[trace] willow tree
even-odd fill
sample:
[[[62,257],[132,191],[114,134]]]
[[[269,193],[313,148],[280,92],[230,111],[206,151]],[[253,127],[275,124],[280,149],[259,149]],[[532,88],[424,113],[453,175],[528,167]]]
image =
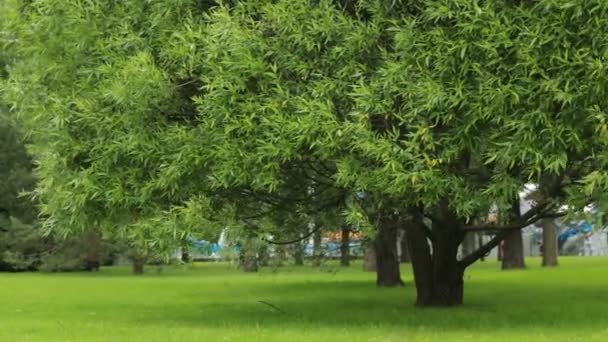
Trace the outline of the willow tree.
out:
[[[192,28],[206,6],[201,2],[178,1],[169,3],[141,1],[90,3],[42,0],[29,2],[3,1],[2,23],[9,23],[2,40],[16,55],[15,62],[9,66],[10,78],[3,85],[3,93],[29,134],[40,180],[34,193],[40,201],[45,228],[64,235],[91,228],[100,229],[106,234],[126,242],[130,246],[135,272],[141,272],[142,263],[147,256],[172,249],[192,230],[205,225],[211,201],[189,186],[208,176],[201,160],[189,156],[202,156],[206,145],[194,141],[188,132],[193,124],[191,95],[197,88],[191,76],[195,68],[192,62],[198,51],[180,43],[182,37],[198,35]],[[188,155],[188,164],[179,163],[183,155]]]
[[[420,305],[457,305],[463,301],[463,272],[513,231],[544,218],[562,214],[555,211],[563,203],[571,203],[573,209],[584,204],[579,185],[593,181],[604,166],[593,158],[601,149],[600,136],[607,103],[605,72],[607,4],[601,1],[574,1],[564,4],[553,1],[368,1],[257,1],[235,2],[219,7],[210,14],[205,43],[203,90],[196,100],[198,109],[204,116],[203,124],[217,133],[214,174],[224,182],[250,182],[264,185],[269,191],[282,184],[281,169],[292,161],[311,160],[328,164],[332,181],[345,188],[369,194],[370,203],[355,203],[347,217],[364,222],[375,229],[377,236],[385,236],[395,224],[405,224]],[[519,193],[529,181],[542,185],[543,199],[522,215],[510,214],[518,202]],[[456,252],[467,231],[494,231],[495,237],[459,261]],[[501,224],[484,223],[491,203],[497,203]],[[225,168],[240,155],[238,168]]]
[[[464,270],[516,229],[554,214],[561,203],[577,209],[596,197],[607,183],[603,159],[594,158],[605,151],[606,69],[604,61],[608,44],[608,4],[600,0],[550,1],[480,1],[264,0],[232,1],[210,8],[206,2],[188,1],[67,2],[56,0],[36,0],[18,11],[15,48],[20,55],[3,90],[31,131],[41,180],[37,190],[49,227],[70,227],[93,224],[123,235],[147,248],[185,228],[213,221],[209,214],[218,212],[243,226],[242,214],[256,209],[245,205],[237,191],[280,199],[301,192],[306,178],[314,187],[327,189],[329,202],[346,194],[346,219],[370,235],[395,245],[397,228],[405,225],[420,306],[462,304]],[[496,237],[459,261],[456,252],[467,231],[493,230]],[[509,215],[525,183],[538,183],[542,200],[521,216]],[[384,250],[377,261],[381,268],[398,272],[391,250]],[[492,202],[505,219],[499,224],[483,223]],[[314,209],[320,196],[299,196],[298,204]],[[587,184],[587,194],[581,197],[580,184]],[[351,198],[354,193],[366,193],[365,199]]]

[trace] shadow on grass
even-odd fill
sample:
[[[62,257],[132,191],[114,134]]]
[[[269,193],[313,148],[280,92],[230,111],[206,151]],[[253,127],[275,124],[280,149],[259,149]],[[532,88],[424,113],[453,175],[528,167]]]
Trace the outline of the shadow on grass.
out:
[[[239,328],[253,326],[315,326],[319,327],[350,326],[355,327],[384,326],[435,329],[443,331],[458,330],[485,331],[489,330],[541,328],[569,329],[605,329],[608,318],[608,290],[602,286],[580,288],[573,286],[534,284],[503,284],[496,282],[475,281],[465,285],[465,305],[448,309],[434,308],[418,308],[414,306],[415,290],[410,282],[404,288],[388,289],[376,289],[373,283],[368,281],[340,281],[332,282],[309,281],[287,284],[257,284],[253,287],[235,292],[233,298],[213,300],[205,297],[205,291],[201,288],[200,297],[194,296],[188,303],[162,305],[163,317],[153,316],[140,316],[137,322],[145,324],[157,324]]]

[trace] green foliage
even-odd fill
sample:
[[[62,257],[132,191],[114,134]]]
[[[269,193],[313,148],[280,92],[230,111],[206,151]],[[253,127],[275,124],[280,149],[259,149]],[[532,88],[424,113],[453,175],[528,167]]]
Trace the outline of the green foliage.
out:
[[[40,234],[39,230],[35,226],[23,223],[18,219],[14,217],[9,217],[6,213],[0,212],[0,271],[32,271],[37,269],[40,265],[42,256],[48,249],[50,245]]]
[[[46,228],[65,233],[94,225],[127,241],[139,252],[173,248],[173,243],[198,230],[216,232],[228,225],[241,230],[246,239],[253,233],[289,233],[280,226],[299,218],[344,213],[349,222],[372,234],[378,212],[416,206],[430,217],[438,211],[454,212],[461,225],[484,217],[492,203],[507,211],[526,183],[537,183],[552,207],[565,203],[575,208],[601,199],[608,182],[606,167],[606,71],[608,4],[599,0],[514,2],[502,0],[360,1],[259,0],[213,4],[188,1],[67,2],[58,0],[36,0],[24,5],[10,1],[3,41],[15,54],[3,92],[31,135],[41,180],[35,192],[42,205]],[[350,199],[355,192],[365,192],[367,201]]]
[[[187,52],[198,53],[189,46],[185,52],[180,39],[195,39],[198,35],[193,14],[200,10],[196,1],[177,1],[169,3],[134,1],[119,3],[81,3],[58,1],[34,1],[23,7],[14,2],[12,10],[20,15],[6,16],[13,21],[18,42],[13,45],[19,58],[11,67],[11,78],[4,88],[5,95],[13,104],[16,113],[30,132],[41,179],[34,194],[40,199],[45,229],[64,235],[93,226],[126,241],[145,255],[149,249],[170,249],[174,244],[158,246],[166,241],[178,240],[205,222],[205,214],[209,212],[207,200],[199,196],[195,184],[206,177],[202,158],[195,162],[181,156],[195,156],[207,146],[194,142],[188,132],[188,104],[188,98],[193,70]]]
[[[26,152],[24,144],[16,126],[10,123],[7,116],[2,110],[2,105],[0,102],[0,207],[8,211],[11,216],[17,217],[28,224],[35,220],[37,213],[34,203],[30,197],[20,195],[24,192],[31,191],[35,188],[35,178],[32,170],[33,166],[30,156]]]

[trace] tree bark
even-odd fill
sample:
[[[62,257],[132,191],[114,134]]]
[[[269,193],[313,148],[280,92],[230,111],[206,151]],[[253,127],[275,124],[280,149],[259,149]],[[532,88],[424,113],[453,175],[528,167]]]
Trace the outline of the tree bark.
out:
[[[406,235],[411,258],[417,294],[416,305],[421,306],[451,306],[463,304],[463,276],[465,267],[459,264],[457,258],[458,248],[464,236],[458,220],[454,214],[443,215],[438,220],[433,222],[432,237],[432,255],[428,241],[429,236],[422,220],[418,215],[414,215],[414,219],[406,227],[407,231]]]
[[[504,241],[502,260],[502,270],[517,269],[521,269],[525,268],[525,264],[523,250],[523,246],[522,229],[516,229],[510,232],[509,232]],[[521,217],[520,206],[520,201],[516,200],[513,204],[511,211],[512,220]]]
[[[543,267],[553,267],[558,265],[558,247],[557,228],[554,221],[551,219],[544,219],[540,221],[543,231],[543,241],[542,264]]]
[[[405,235],[411,259],[411,262],[417,296],[416,301],[416,306],[428,306],[433,304],[433,267],[431,251],[426,235],[422,227],[423,222],[415,220],[406,226],[407,231]]]
[[[185,240],[182,244],[181,249],[181,261],[185,263],[186,263],[190,262],[190,258],[188,246],[188,242],[186,241]]]
[[[452,231],[437,235],[437,241],[434,245],[433,264],[433,279],[434,283],[433,294],[433,305],[444,306],[449,306],[458,305],[463,303],[463,279],[464,269],[461,269],[458,265],[457,255],[460,242],[457,237]]]
[[[294,258],[294,265],[299,266],[303,266],[304,264],[304,248],[302,243],[300,242],[295,242],[293,246],[294,250],[293,254]]]
[[[255,254],[254,256],[256,260],[256,262],[255,271],[251,271],[253,272],[257,271],[257,266],[263,267],[268,266],[270,257],[269,252],[269,246],[267,245],[263,245],[259,248],[259,252],[256,258]]]
[[[403,233],[400,240],[400,245],[401,251],[400,258],[400,262],[405,263],[410,263],[411,261],[408,245],[406,234],[407,234],[405,230],[402,230]]]
[[[321,242],[322,244],[322,235],[320,230],[316,230],[313,235],[313,255],[312,266],[315,267],[319,267],[321,264],[323,256]]]
[[[244,272],[257,272],[258,270],[258,261],[256,256],[254,255],[250,255],[246,254],[243,259],[242,267]]]
[[[136,275],[142,275],[144,272],[144,258],[139,257],[136,257],[132,258],[132,273]]]
[[[347,267],[350,266],[350,230],[348,226],[346,226],[342,228],[341,233],[341,243],[340,247],[341,257],[340,262],[341,266]]]
[[[378,231],[374,242],[376,254],[377,287],[390,287],[403,286],[404,284],[401,279],[399,257],[397,251],[397,243],[398,221],[396,215],[388,214],[382,216],[379,221]]]
[[[502,258],[502,270],[517,269],[521,269],[525,268],[525,264],[523,252],[523,244],[522,233],[521,229],[516,229],[509,233],[504,241],[503,253]]]
[[[377,267],[376,266],[376,253],[374,245],[375,244],[371,241],[366,241],[364,244],[363,269],[364,271],[369,272],[376,272]]]
[[[90,231],[83,234],[85,235],[83,237],[87,249],[86,253],[85,262],[85,270],[90,271],[99,271],[100,265],[101,265],[100,258],[100,252],[101,236],[99,232],[94,231]]]
[[[474,232],[466,232],[465,236],[461,245],[463,258],[469,255],[474,252],[477,248],[476,247],[477,242],[476,235],[478,235]]]

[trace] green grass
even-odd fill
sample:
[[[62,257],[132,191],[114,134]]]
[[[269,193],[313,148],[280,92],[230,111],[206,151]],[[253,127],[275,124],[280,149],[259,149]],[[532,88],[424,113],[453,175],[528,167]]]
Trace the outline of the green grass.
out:
[[[409,267],[403,267],[406,287],[398,289],[377,289],[374,285],[374,274],[361,272],[360,264],[344,269],[327,265],[321,269],[284,267],[277,272],[267,269],[259,274],[244,274],[223,264],[205,264],[182,268],[165,269],[160,275],[151,267],[143,277],[132,277],[125,268],[107,268],[96,274],[0,274],[0,341],[326,341],[432,341],[436,340],[507,341],[608,341],[608,258],[562,258],[557,269],[540,269],[538,259],[528,259],[529,270],[501,272],[496,262],[477,263],[465,276],[465,305],[457,308],[443,309],[420,309],[413,306],[415,295]],[[287,313],[281,313],[259,301],[272,303]]]

